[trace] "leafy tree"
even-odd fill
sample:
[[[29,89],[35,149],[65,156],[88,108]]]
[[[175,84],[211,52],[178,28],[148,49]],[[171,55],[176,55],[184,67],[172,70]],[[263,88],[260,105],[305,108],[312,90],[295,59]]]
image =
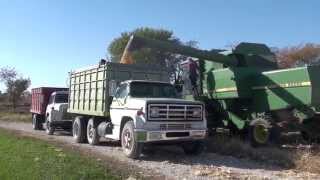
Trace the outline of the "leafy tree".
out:
[[[320,45],[311,43],[306,43],[308,44],[301,44],[296,46],[292,46],[280,49],[276,52],[277,57],[279,64],[280,67],[285,68],[296,66],[299,66],[308,65],[320,63]]]
[[[162,29],[155,29],[146,27],[144,28],[139,28],[134,30],[130,32],[123,32],[119,38],[115,38],[110,44],[108,48],[108,50],[111,56],[111,61],[115,62],[119,62],[124,51],[126,45],[131,35],[137,35],[142,37],[146,37],[152,39],[170,42],[179,44],[181,42],[177,38],[173,36],[173,32],[171,31],[166,30]],[[143,47],[143,48],[133,52],[132,56],[135,61],[135,63],[141,63],[145,64],[148,63],[155,64],[166,65],[166,59],[167,59],[173,54],[156,49],[152,49],[147,47]]]
[[[0,80],[5,82],[5,83],[9,81],[11,81],[15,79],[17,75],[17,71],[13,68],[5,67],[6,68],[1,68],[0,71]]]
[[[10,68],[6,67],[7,68],[1,68],[0,71],[0,79],[5,85],[7,89],[6,88],[7,97],[12,106],[14,111],[18,103],[21,99],[23,94],[25,91],[30,85],[30,79],[21,77],[16,74],[18,74],[17,72],[14,68]]]
[[[134,30],[130,32],[126,32],[122,33],[120,37],[113,40],[110,44],[108,48],[109,53],[111,56],[111,62],[119,62],[121,58],[125,48],[131,35],[137,35],[142,37],[174,43],[187,45],[193,47],[197,47],[198,43],[197,41],[189,41],[183,44],[178,38],[174,36],[172,31],[161,29],[157,29],[145,27],[143,28],[139,28]],[[170,72],[171,80],[175,83],[181,80],[181,69],[179,65],[182,61],[186,60],[187,58],[186,56],[174,54],[169,52],[163,51],[160,49],[151,49],[146,46],[137,50],[132,53],[133,58],[137,64],[157,64],[168,67]]]

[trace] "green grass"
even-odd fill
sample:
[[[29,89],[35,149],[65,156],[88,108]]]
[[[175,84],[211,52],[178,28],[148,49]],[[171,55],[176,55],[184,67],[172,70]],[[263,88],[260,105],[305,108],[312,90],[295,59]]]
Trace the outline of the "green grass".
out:
[[[22,113],[12,112],[1,112],[0,110],[0,120],[3,121],[21,122],[32,122],[32,118],[31,114],[26,112]]]
[[[44,142],[30,138],[20,137],[16,136],[9,132],[0,129],[0,179],[3,180],[19,179],[24,180],[42,180],[46,179],[51,180],[67,180],[106,179],[120,179],[120,177],[112,175],[110,171],[106,169],[103,165],[96,161],[82,156],[78,153],[66,151]]]

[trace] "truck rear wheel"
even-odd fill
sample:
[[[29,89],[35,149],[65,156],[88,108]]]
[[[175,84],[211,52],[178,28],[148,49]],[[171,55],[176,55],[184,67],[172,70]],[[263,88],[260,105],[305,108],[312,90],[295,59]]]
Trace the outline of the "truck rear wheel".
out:
[[[46,126],[46,133],[49,135],[53,135],[55,130],[54,126],[53,128],[51,124],[50,125],[49,117],[46,118],[46,124],[45,122]]]
[[[80,143],[86,143],[87,138],[86,135],[87,135],[86,130],[86,121],[83,117],[77,116],[74,121],[73,124],[72,130],[73,134],[73,139],[74,137],[75,142]]]
[[[42,129],[42,125],[40,121],[40,118],[38,114],[33,114],[32,117],[32,125],[34,130],[41,130]]]
[[[135,137],[134,132],[134,125],[133,121],[128,121],[124,126],[122,131],[121,134],[121,143],[124,154],[128,157],[134,159],[139,158],[140,155],[143,147],[143,144],[139,143]]]
[[[95,123],[94,124],[94,119],[92,118],[90,119],[89,120],[87,126],[87,139],[89,144],[91,145],[95,145],[99,144],[99,142],[100,136],[99,138],[97,127]]]
[[[197,155],[201,154],[204,150],[204,143],[199,141],[195,141],[197,142],[187,142],[182,144],[182,147],[185,153],[185,154],[190,155]]]

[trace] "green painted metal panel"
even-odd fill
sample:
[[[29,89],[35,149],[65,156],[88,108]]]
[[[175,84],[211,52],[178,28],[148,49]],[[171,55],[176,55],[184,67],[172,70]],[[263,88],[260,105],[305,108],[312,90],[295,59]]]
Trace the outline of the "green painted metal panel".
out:
[[[300,68],[294,68],[282,70],[270,71],[262,73],[255,77],[255,83],[252,88],[253,92],[253,104],[252,108],[259,112],[259,111],[263,112],[267,111],[274,110],[284,109],[292,107],[301,107],[311,104],[311,83],[307,67]]]
[[[143,80],[162,81],[169,82],[169,75],[167,69],[161,67],[155,66],[138,65],[136,64],[132,65],[115,63],[108,62],[107,64],[93,67],[82,70],[71,72],[69,77],[70,79],[69,87],[70,89],[70,98],[69,103],[68,112],[72,113],[96,116],[109,116],[109,108],[111,92],[111,84],[118,84],[123,81],[128,80]]]
[[[226,68],[222,69],[214,70],[208,73],[207,74],[207,84],[209,95],[211,92],[213,97],[218,99],[235,98],[248,98],[252,96],[250,88],[253,82],[252,78],[251,77],[258,73],[255,69],[251,68],[240,67],[238,68]]]

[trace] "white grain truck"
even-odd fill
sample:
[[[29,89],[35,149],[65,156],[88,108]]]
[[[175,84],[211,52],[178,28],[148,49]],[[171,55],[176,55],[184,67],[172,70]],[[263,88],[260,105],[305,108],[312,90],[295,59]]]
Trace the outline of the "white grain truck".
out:
[[[99,143],[100,138],[112,139],[121,141],[122,148],[125,155],[131,158],[138,158],[145,143],[171,142],[181,146],[184,150],[186,154],[196,154],[202,151],[203,146],[201,142],[205,137],[207,128],[203,103],[195,101],[188,101],[179,98],[175,90],[175,87],[169,83],[169,78],[167,70],[157,66],[130,64],[131,65],[107,62],[103,64],[85,69],[71,72],[70,77],[69,91],[68,112],[75,116],[73,123],[73,136],[76,142],[81,143],[87,142],[93,146]]]

